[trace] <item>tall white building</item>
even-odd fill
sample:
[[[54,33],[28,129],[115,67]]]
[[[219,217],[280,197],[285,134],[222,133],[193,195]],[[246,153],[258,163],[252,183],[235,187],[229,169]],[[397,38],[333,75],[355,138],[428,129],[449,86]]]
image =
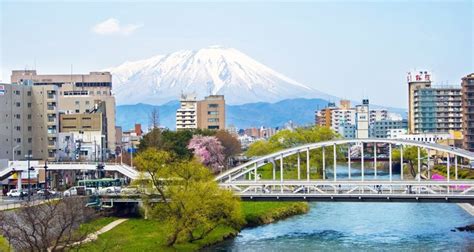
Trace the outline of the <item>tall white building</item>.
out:
[[[180,107],[176,113],[176,130],[185,129],[197,129],[197,100],[195,94],[181,94]]]
[[[357,115],[356,116],[356,138],[368,138],[369,136],[369,101],[368,99],[364,99],[362,105],[357,105],[356,108]]]
[[[370,124],[371,124],[375,122],[380,121],[387,120],[388,116],[388,111],[385,109],[374,109],[370,110]]]

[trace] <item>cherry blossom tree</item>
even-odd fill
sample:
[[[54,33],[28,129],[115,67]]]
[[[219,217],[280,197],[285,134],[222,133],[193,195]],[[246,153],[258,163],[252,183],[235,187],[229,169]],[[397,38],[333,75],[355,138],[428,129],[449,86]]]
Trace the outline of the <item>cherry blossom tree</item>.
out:
[[[202,164],[208,167],[212,172],[217,173],[223,167],[225,159],[224,153],[224,149],[222,145],[216,137],[212,136],[207,136],[195,135],[190,141],[188,145],[188,149],[193,150],[194,156],[200,160]]]

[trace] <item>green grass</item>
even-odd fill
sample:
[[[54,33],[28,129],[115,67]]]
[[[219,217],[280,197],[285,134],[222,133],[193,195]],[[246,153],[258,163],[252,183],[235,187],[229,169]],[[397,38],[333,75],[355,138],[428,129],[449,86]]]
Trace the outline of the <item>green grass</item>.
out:
[[[256,226],[270,223],[288,217],[296,215],[306,213],[309,209],[309,205],[305,202],[241,202],[242,212],[247,223],[247,226]]]
[[[113,217],[103,217],[96,219],[86,223],[82,224],[79,229],[78,232],[81,233],[85,232],[92,233],[97,231],[114,221],[118,219],[119,218]]]
[[[80,250],[83,251],[148,251],[195,251],[205,246],[221,241],[228,236],[235,235],[237,231],[228,227],[220,227],[215,230],[208,236],[204,239],[193,243],[187,243],[175,245],[175,247],[167,247],[165,244],[165,240],[168,234],[167,231],[166,224],[155,220],[135,219],[130,219],[119,225],[112,230],[99,236],[99,239],[95,242],[87,245]]]
[[[222,226],[213,231],[205,239],[190,243],[178,244],[173,247],[167,247],[165,244],[166,238],[168,234],[166,224],[155,220],[134,219],[131,219],[119,225],[110,231],[99,236],[98,240],[82,248],[81,251],[125,251],[129,252],[142,251],[195,251],[206,246],[214,244],[237,234],[238,230],[230,227]],[[248,226],[264,224],[293,215],[303,213],[308,210],[308,205],[304,202],[241,202],[242,212]]]
[[[474,179],[474,170],[458,168],[458,179]],[[443,165],[435,165],[431,173],[437,173],[441,175],[446,177],[447,175],[447,166]],[[455,169],[454,165],[451,165],[450,168],[450,178],[454,179],[455,177]]]
[[[4,237],[0,236],[0,251],[3,252],[7,252],[11,250],[9,246],[8,242]]]

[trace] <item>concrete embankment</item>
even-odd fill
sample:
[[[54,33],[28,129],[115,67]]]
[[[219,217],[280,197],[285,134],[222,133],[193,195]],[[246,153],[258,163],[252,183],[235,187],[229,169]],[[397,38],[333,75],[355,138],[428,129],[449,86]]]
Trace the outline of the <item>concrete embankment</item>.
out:
[[[467,212],[473,216],[474,216],[474,206],[472,204],[468,203],[459,203],[458,205]]]

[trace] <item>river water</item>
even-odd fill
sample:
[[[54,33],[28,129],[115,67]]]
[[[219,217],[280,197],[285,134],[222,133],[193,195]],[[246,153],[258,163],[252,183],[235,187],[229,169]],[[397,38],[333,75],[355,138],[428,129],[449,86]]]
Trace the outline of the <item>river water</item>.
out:
[[[235,238],[207,249],[212,251],[335,251],[474,251],[474,233],[451,231],[456,227],[463,226],[474,223],[474,217],[463,210],[456,204],[424,203],[321,203],[310,203],[310,210],[307,214],[296,216],[268,225],[245,229]],[[344,173],[342,168],[337,174]]]

